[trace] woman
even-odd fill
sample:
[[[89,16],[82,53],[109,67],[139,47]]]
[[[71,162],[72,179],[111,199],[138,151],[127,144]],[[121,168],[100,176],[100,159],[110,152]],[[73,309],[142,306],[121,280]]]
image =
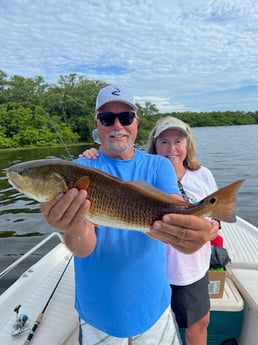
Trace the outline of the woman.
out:
[[[208,272],[210,261],[210,243],[208,242],[199,250],[193,254],[187,255],[178,252],[168,245],[167,248],[167,271],[172,291],[171,305],[176,317],[179,328],[185,328],[185,336],[187,345],[203,345],[207,344],[207,329],[209,322],[209,314],[210,304],[208,292]],[[214,178],[210,170],[203,166],[197,161],[195,144],[190,127],[182,121],[173,117],[166,117],[159,120],[151,132],[149,138],[147,145],[147,152],[160,155],[168,158],[175,168],[178,180],[179,188],[184,199],[193,203],[202,199],[216,190],[217,186]],[[216,238],[220,225],[219,221],[210,219],[213,225],[211,237],[211,241]]]

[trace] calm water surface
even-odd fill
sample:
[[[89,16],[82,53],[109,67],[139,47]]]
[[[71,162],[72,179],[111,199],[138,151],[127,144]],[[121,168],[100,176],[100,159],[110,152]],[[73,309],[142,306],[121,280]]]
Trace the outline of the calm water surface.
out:
[[[258,125],[250,126],[210,127],[193,128],[194,135],[196,139],[199,160],[213,172],[219,188],[241,178],[246,179],[239,192],[236,207],[238,215],[257,226],[258,222],[257,218],[258,212],[258,141],[257,137],[258,129]],[[8,151],[1,151],[0,156],[0,232],[12,231],[19,235],[34,232],[42,234],[50,233],[53,229],[48,226],[39,212],[39,208],[38,203],[30,200],[10,186],[6,178],[5,171],[9,166],[22,161],[54,157],[67,158],[67,154],[63,148],[46,148],[39,149]],[[69,148],[74,158],[86,147],[81,146]]]
[[[258,125],[251,125],[247,126],[209,127],[197,128],[193,128],[193,132],[196,140],[199,160],[212,171],[217,182],[219,188],[236,180],[244,178],[245,180],[239,191],[236,204],[237,214],[256,226],[258,226],[258,139]]]
[[[5,172],[8,167],[14,164],[30,160],[59,157],[57,158],[70,159],[64,148],[40,148],[38,149],[25,149],[13,151],[1,151],[0,156],[0,205],[1,203],[0,212],[0,233],[2,232],[11,231],[18,235],[23,235],[36,232],[42,234],[46,234],[51,232],[54,228],[49,227],[45,221],[39,210],[39,203],[29,199],[24,195],[18,192],[10,186],[7,180]],[[77,146],[69,148],[69,150],[73,158],[76,158],[80,152],[81,153],[85,146]]]

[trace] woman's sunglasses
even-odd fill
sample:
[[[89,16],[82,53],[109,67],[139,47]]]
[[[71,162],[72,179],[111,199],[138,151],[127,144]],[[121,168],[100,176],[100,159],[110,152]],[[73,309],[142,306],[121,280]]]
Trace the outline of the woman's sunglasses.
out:
[[[112,126],[114,123],[116,118],[118,118],[120,122],[123,126],[127,126],[131,125],[137,113],[128,111],[126,112],[117,113],[107,112],[101,112],[97,113],[97,118],[103,126]]]
[[[181,182],[179,180],[178,183],[178,187],[184,200],[188,202],[190,201],[190,200],[185,191]]]

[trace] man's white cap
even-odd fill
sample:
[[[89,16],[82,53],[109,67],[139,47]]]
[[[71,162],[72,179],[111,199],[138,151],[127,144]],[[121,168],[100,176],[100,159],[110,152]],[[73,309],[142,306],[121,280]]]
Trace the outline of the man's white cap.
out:
[[[155,139],[160,136],[163,131],[170,129],[176,129],[182,132],[187,136],[188,136],[188,134],[186,126],[184,122],[179,119],[172,117],[166,117],[163,119],[161,119],[155,131],[154,137]]]
[[[108,103],[111,102],[119,102],[124,103],[128,105],[135,111],[137,111],[134,100],[133,96],[126,90],[124,88],[112,85],[102,88],[99,92],[96,101],[96,106],[95,110],[98,111],[103,105]]]

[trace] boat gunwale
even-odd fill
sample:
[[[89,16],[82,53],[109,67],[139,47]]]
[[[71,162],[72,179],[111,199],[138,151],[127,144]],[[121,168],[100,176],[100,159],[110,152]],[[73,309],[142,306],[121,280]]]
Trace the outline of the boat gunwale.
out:
[[[61,243],[65,243],[61,234],[57,232],[53,232],[29,250],[7,267],[1,272],[0,273],[0,280],[7,274],[10,272],[21,263],[25,260],[32,254],[37,250],[43,246],[43,245],[49,241],[54,237],[58,237],[59,238]]]

